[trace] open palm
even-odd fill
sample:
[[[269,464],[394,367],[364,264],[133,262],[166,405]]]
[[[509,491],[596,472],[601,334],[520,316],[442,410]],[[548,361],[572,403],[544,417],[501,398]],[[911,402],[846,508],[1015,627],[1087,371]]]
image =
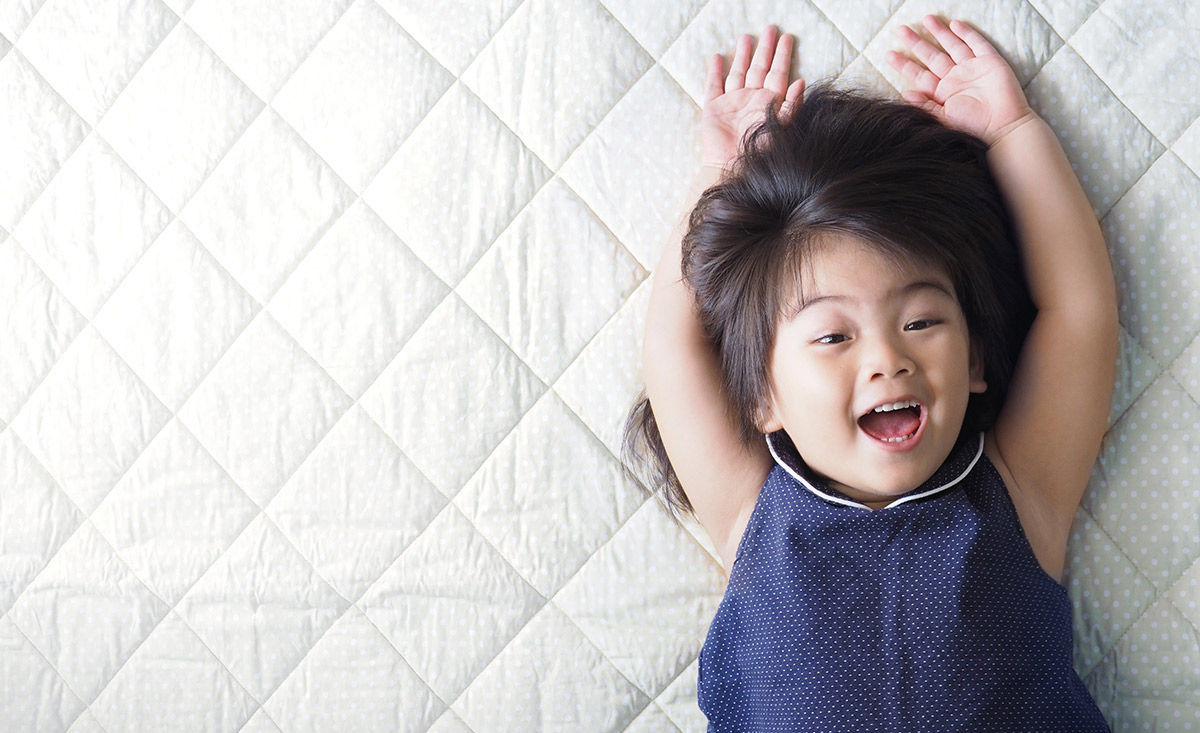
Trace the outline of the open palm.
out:
[[[924,66],[894,51],[888,53],[888,61],[915,87],[902,93],[906,100],[927,110],[945,124],[977,136],[990,145],[1033,114],[1018,81],[1009,66],[985,38],[964,23],[954,20],[948,28],[933,16],[926,16],[924,24],[941,44],[944,51],[925,40],[909,27],[901,24],[898,32],[902,40]]]
[[[704,106],[701,130],[702,148],[706,151],[711,151],[712,155],[705,154],[705,163],[721,165],[736,156],[739,142],[748,129],[763,119],[767,106],[778,102],[779,95],[766,88],[743,88],[724,93]]]
[[[789,85],[788,81],[793,42],[792,36],[786,34],[780,39],[776,26],[767,26],[751,61],[750,54],[752,39],[748,34],[739,38],[728,77],[723,79],[720,54],[710,56],[706,79],[706,91],[701,123],[701,139],[704,164],[723,167],[736,156],[743,136],[748,129],[761,121],[768,106],[774,105],[784,118],[803,92],[804,83],[801,78]]]

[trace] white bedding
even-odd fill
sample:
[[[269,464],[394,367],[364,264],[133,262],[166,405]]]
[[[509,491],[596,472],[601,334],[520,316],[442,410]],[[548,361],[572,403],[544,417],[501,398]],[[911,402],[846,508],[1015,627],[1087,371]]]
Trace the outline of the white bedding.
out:
[[[1115,730],[1200,730],[1200,60],[1200,3],[1163,0],[842,1],[630,0],[6,0],[0,4],[0,649],[0,720],[5,730],[700,731],[695,661],[725,579],[701,530],[678,527],[620,475],[619,424],[639,385],[640,332],[653,268],[696,164],[695,130],[706,53],[730,50],[735,35],[774,22],[798,36],[797,61],[809,81],[831,75],[885,92],[902,83],[883,59],[895,25],[935,12],[972,21],[1012,60],[1034,106],[1058,132],[1102,222],[1119,280],[1122,330],[1118,383],[1101,459],[1073,528],[1065,577],[1075,609],[1075,665]]]

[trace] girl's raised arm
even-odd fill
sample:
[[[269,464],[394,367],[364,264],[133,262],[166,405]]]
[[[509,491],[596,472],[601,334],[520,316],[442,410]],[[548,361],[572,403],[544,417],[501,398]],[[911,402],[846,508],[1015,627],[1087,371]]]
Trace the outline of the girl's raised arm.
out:
[[[680,221],[671,236],[656,269],[645,326],[643,353],[645,387],[664,447],[697,518],[713,542],[727,570],[732,567],[737,546],[772,461],[764,443],[742,444],[737,417],[731,414],[722,388],[719,358],[700,324],[692,291],[681,279],[681,242],[687,222]],[[772,25],[765,30],[751,61],[752,38],[746,34],[739,39],[728,78],[722,79],[720,54],[709,58],[705,102],[701,126],[703,167],[695,179],[689,201],[694,203],[705,189],[718,182],[724,167],[736,156],[743,132],[762,119],[766,105],[782,105],[781,114],[786,114],[803,90],[803,80],[787,85],[793,42],[790,36],[780,38]]]
[[[1105,430],[1114,380],[1118,330],[1115,281],[1098,221],[1052,129],[1030,109],[1014,73],[983,36],[959,20],[947,27],[932,15],[923,21],[945,51],[940,50],[905,26],[899,28],[901,38],[925,68],[893,51],[888,61],[916,86],[903,94],[907,100],[929,110],[947,124],[972,133],[989,144],[988,161],[1016,225],[1024,267],[1037,314],[1023,346],[1005,402],[992,431],[995,446],[1018,491],[1036,499],[1045,533],[1061,538],[1060,553],[1065,553],[1065,539],[1087,484]]]

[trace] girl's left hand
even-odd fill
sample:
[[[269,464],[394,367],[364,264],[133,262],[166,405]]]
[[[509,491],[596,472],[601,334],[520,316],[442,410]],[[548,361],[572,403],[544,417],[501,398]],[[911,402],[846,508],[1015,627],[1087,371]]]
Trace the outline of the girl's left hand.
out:
[[[906,47],[923,63],[924,67],[894,50],[887,53],[888,62],[916,88],[901,93],[905,100],[925,109],[946,125],[975,135],[990,146],[1028,119],[1036,118],[1011,68],[982,35],[961,21],[952,19],[949,29],[933,15],[927,15],[923,20],[925,26],[942,46],[944,51],[922,38],[907,25],[901,25],[897,32]]]

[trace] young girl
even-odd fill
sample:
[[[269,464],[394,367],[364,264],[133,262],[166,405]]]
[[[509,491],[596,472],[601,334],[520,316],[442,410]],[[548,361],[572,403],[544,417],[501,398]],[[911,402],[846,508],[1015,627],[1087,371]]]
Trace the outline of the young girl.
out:
[[[718,55],[710,60],[702,125],[702,196],[658,265],[644,335],[646,400],[634,406],[626,426],[626,449],[648,446],[658,459],[658,487],[672,506],[695,514],[731,574],[700,655],[699,703],[713,730],[1107,730],[1103,717],[1073,668],[1070,599],[1060,581],[1069,531],[1105,429],[1116,359],[1117,309],[1113,276],[1097,221],[1053,133],[1029,107],[1013,72],[984,38],[962,22],[923,21],[941,48],[901,25],[899,35],[918,62],[891,51],[889,61],[913,86],[901,104],[817,86],[802,100],[803,80],[788,84],[792,39],[768,27],[751,59],[752,38],[741,37],[726,79]]]

